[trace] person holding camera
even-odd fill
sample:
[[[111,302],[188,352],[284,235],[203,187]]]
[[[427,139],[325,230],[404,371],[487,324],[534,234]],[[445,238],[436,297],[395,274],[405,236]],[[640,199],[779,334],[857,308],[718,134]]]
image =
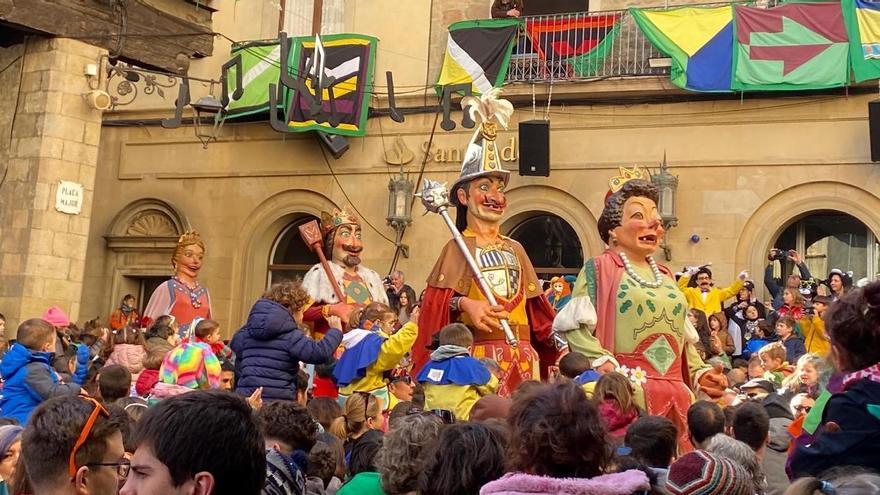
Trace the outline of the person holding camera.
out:
[[[789,250],[787,251],[776,248],[769,250],[768,257],[769,262],[765,270],[764,281],[765,285],[770,292],[772,297],[772,307],[775,311],[782,307],[784,303],[783,298],[784,289],[788,288],[799,291],[802,280],[811,280],[812,276],[801,255],[795,250]],[[785,287],[781,287],[773,276],[774,261],[778,261],[784,264],[786,259],[792,261],[798,269],[799,274],[791,274],[787,277]]]

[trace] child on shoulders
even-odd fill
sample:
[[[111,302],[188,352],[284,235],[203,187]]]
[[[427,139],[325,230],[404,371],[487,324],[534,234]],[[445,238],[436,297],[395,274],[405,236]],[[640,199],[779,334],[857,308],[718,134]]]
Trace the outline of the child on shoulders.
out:
[[[195,324],[194,337],[197,342],[205,343],[209,345],[217,358],[221,360],[228,360],[234,364],[235,357],[233,351],[222,341],[220,324],[214,320],[208,319],[198,319],[199,321]]]
[[[34,409],[42,402],[51,398],[64,395],[76,395],[80,393],[80,387],[72,383],[66,384],[60,381],[51,363],[57,337],[55,329],[49,322],[41,319],[30,319],[21,323],[17,330],[16,341],[5,355],[0,366],[0,374],[4,381],[3,392],[0,398],[0,409],[5,417],[14,418],[22,425],[26,423]]]
[[[347,397],[357,392],[367,392],[381,399],[383,411],[387,411],[391,402],[388,393],[386,373],[398,366],[405,354],[410,351],[418,334],[419,307],[415,308],[410,316],[410,320],[395,333],[393,331],[396,318],[395,314],[387,305],[380,303],[373,303],[364,308],[355,310],[351,313],[349,324],[350,331],[345,334],[342,343],[344,350],[333,369],[333,375],[339,388],[339,403],[344,404]]]
[[[423,367],[416,380],[422,384],[425,392],[425,408],[433,410],[437,409],[453,411],[457,420],[464,421],[468,420],[473,405],[483,396],[495,393],[499,381],[481,362],[470,355],[470,348],[473,344],[473,336],[467,326],[460,323],[453,323],[442,328],[439,333],[439,346],[431,355],[431,360]]]

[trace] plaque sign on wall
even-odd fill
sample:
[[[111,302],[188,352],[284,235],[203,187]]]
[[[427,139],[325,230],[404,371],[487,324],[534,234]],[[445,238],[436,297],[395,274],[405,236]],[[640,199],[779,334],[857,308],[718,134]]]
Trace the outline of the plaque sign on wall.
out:
[[[73,215],[77,215],[81,213],[83,203],[84,191],[83,185],[72,181],[59,181],[56,193],[55,209],[60,212]]]

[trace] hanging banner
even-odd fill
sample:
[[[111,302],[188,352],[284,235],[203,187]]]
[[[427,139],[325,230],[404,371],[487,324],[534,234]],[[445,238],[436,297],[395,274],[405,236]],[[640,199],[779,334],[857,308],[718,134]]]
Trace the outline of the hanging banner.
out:
[[[268,86],[272,83],[277,83],[280,72],[280,56],[281,50],[278,40],[266,40],[249,42],[233,45],[231,52],[232,58],[224,66],[224,102],[228,99],[226,104],[227,118],[235,118],[260,113],[267,112],[269,108]],[[234,94],[238,88],[239,80],[241,84],[241,96],[235,99]]]
[[[610,51],[620,27],[620,14],[606,14],[594,15],[583,15],[541,17],[526,20],[526,30],[534,50],[542,61],[558,61],[566,63],[577,77],[588,77],[596,75]]]
[[[331,134],[362,137],[365,133],[369,106],[369,95],[373,90],[373,78],[377,41],[375,37],[353,34],[322,35],[323,54],[316,55],[315,37],[302,37],[292,38],[288,65],[291,76],[297,80],[296,87],[289,90],[286,107],[289,130],[293,132],[322,131]],[[319,91],[316,84],[320,67],[323,67],[322,78],[324,87]]]

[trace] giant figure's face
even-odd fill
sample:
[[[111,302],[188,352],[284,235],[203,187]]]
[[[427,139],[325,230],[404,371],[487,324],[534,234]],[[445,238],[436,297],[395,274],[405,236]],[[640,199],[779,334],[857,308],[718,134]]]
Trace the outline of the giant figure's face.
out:
[[[630,197],[624,204],[621,225],[613,229],[616,240],[616,246],[632,259],[642,259],[653,254],[665,234],[657,206],[652,199],[644,197]]]
[[[363,249],[361,238],[361,229],[360,225],[346,224],[338,227],[333,238],[332,259],[339,264],[352,269],[361,263],[360,254]]]
[[[178,274],[182,274],[190,278],[196,278],[198,273],[202,266],[204,254],[203,248],[197,244],[191,244],[182,247],[177,251],[174,259],[175,269]]]
[[[474,217],[483,221],[495,223],[500,222],[506,208],[505,183],[503,179],[489,176],[477,178],[469,182],[465,193],[464,188],[459,188],[456,192],[459,202],[467,205],[468,213]]]

